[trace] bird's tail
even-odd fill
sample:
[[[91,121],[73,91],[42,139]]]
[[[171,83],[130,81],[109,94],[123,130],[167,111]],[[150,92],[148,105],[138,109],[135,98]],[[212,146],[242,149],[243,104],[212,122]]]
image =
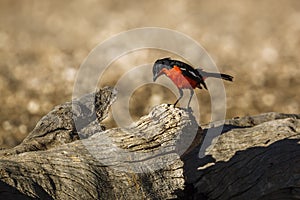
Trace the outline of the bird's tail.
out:
[[[213,77],[214,78],[219,78],[223,79],[227,81],[233,81],[233,76],[227,74],[219,73],[206,72],[199,68],[199,69],[196,70],[203,76],[203,78]]]

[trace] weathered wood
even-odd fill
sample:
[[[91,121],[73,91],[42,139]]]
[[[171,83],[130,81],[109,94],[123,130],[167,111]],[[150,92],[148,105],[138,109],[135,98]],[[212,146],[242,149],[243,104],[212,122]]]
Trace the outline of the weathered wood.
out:
[[[165,105],[156,106],[150,113],[128,128],[116,128],[104,131],[99,123],[107,111],[108,107],[114,99],[114,93],[110,88],[106,88],[93,95],[91,94],[74,101],[76,110],[75,117],[72,111],[72,103],[67,103],[57,107],[42,119],[21,145],[9,150],[3,150],[0,165],[1,169],[0,176],[4,190],[0,190],[0,194],[16,197],[22,195],[33,198],[54,199],[159,199],[174,198],[184,190],[183,164],[179,157],[180,149],[175,148],[179,146],[186,148],[190,145],[187,140],[192,142],[193,138],[184,139],[181,135],[186,135],[191,132],[197,133],[198,125],[190,114],[184,110]],[[93,106],[95,99],[99,102],[103,102],[99,108]],[[79,136],[84,136],[83,140],[79,140]],[[80,129],[76,129],[78,121]],[[182,142],[178,144],[178,140],[187,142]]]
[[[269,113],[256,116],[227,120],[223,128],[223,134],[213,140],[213,144],[206,151],[206,156],[199,160],[198,155],[199,146],[188,157],[184,159],[186,183],[193,189],[193,196],[197,199],[221,199],[219,200],[233,199],[300,199],[300,193],[300,115],[272,113]],[[208,129],[204,129],[204,132],[215,129],[212,128]]]
[[[215,125],[201,129],[190,111],[163,104],[153,108],[148,115],[126,128],[115,128],[107,130],[101,122],[105,117],[110,106],[116,98],[115,90],[107,87],[73,101],[56,107],[51,112],[41,119],[35,128],[21,144],[14,148],[0,151],[0,198],[13,199],[168,199],[172,198],[185,199],[300,199],[300,150],[299,146],[300,132],[300,115],[271,113],[250,117],[239,118],[227,120],[222,130],[222,135],[214,139],[212,144],[206,151],[206,157],[199,158],[199,151],[205,136],[220,128]]]
[[[39,121],[34,129],[24,140],[21,144],[14,148],[2,151],[0,151],[0,155],[7,154],[13,154],[31,151],[43,150],[58,146],[62,144],[69,143],[79,139],[78,131],[81,133],[80,138],[86,137],[92,132],[101,131],[105,128],[99,124],[107,115],[109,109],[116,97],[116,91],[109,87],[101,89],[94,93],[88,94],[78,99],[57,106]]]

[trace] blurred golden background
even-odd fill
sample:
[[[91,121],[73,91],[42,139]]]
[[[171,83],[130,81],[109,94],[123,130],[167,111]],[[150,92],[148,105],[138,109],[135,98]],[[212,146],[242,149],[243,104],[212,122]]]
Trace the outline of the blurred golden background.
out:
[[[172,29],[183,33],[193,38],[204,47],[215,62],[221,72],[232,74],[235,78],[233,85],[225,83],[227,99],[227,118],[273,111],[288,113],[300,113],[299,79],[300,75],[299,65],[300,35],[300,1],[296,0],[277,1],[271,0],[255,1],[251,0],[207,1],[181,1],[163,0],[142,1],[132,0],[124,1],[106,0],[68,1],[54,0],[50,1],[28,0],[0,0],[0,89],[1,93],[0,138],[0,147],[11,147],[17,145],[34,127],[38,120],[56,105],[71,100],[75,78],[80,65],[96,45],[116,34],[129,29],[152,26]],[[134,94],[131,101],[131,114],[136,118],[147,113],[154,104],[175,102],[176,98],[172,93],[161,89],[157,86],[147,85],[138,89]],[[106,79],[100,85],[113,85],[125,70],[129,70],[125,66],[136,66],[146,63],[151,63],[164,56],[164,52],[154,51],[135,52],[134,57],[126,56],[112,64],[121,69],[118,74],[115,70],[107,71]],[[201,103],[201,123],[208,123],[210,119],[210,103],[209,92],[195,91]],[[158,100],[151,102],[148,97],[154,94],[160,96]]]

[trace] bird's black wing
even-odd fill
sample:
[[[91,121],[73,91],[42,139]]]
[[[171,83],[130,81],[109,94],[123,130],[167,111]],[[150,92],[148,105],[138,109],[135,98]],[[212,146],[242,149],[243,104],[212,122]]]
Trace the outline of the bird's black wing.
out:
[[[181,70],[184,76],[186,76],[194,80],[199,80],[200,83],[200,79],[203,79],[202,75],[195,69],[190,65],[181,61],[175,60],[174,59],[172,64],[174,67],[174,65],[178,66]]]
[[[195,69],[190,65],[181,61],[175,60],[171,60],[170,64],[174,66],[176,65],[177,66],[181,69],[183,75],[192,79],[198,82],[199,86],[199,88],[201,88],[200,84],[202,84],[206,90],[207,88],[207,87],[204,81],[204,79],[201,73],[196,69]]]

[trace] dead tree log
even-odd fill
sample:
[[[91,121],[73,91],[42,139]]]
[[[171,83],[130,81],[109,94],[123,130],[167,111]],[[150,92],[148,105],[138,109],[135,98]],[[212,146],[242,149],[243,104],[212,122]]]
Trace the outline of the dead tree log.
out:
[[[243,200],[244,199],[272,199],[276,200],[289,199],[300,199],[300,115],[273,113],[269,113],[256,116],[227,120],[223,128],[223,134],[213,140],[213,144],[206,151],[206,156],[201,159],[197,159],[198,151],[197,147],[187,158],[183,159],[185,166],[184,170],[186,183],[192,188],[193,198],[198,199]],[[211,131],[219,127],[213,127],[215,128],[205,129],[204,132]]]
[[[101,122],[106,116],[109,108],[115,99],[115,91],[110,88],[103,88],[95,93],[87,95],[71,102],[60,105],[40,120],[35,128],[22,143],[14,148],[0,151],[0,197],[8,199],[223,199],[297,199],[300,195],[300,150],[299,146],[300,130],[300,116],[272,113],[251,117],[228,120],[222,128],[222,135],[214,139],[211,146],[207,149],[205,157],[199,159],[199,150],[206,136],[212,131],[220,129],[216,126],[201,129],[190,111],[167,105],[160,105],[153,108],[151,112],[127,128],[115,128],[107,130]]]

